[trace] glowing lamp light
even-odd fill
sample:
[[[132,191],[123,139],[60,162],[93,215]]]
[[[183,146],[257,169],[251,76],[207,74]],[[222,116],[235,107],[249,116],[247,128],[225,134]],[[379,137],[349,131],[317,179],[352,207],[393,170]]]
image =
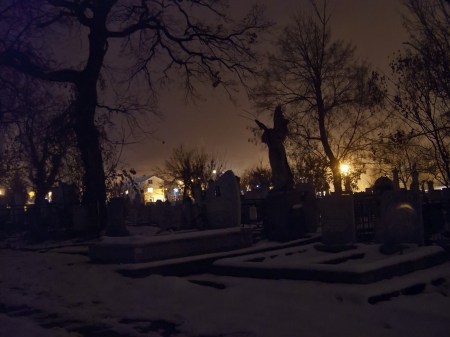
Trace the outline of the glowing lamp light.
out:
[[[179,189],[177,188],[175,188],[172,190],[176,193],[180,192],[179,191]]]
[[[153,187],[152,189],[151,187],[147,189],[148,193],[153,193]]]
[[[341,173],[345,174],[344,175],[348,174],[350,168],[349,165],[345,164],[341,164],[340,169]]]
[[[126,189],[125,194],[128,195],[129,191],[127,190]]]
[[[213,170],[213,174],[216,174],[218,172],[215,170]]]

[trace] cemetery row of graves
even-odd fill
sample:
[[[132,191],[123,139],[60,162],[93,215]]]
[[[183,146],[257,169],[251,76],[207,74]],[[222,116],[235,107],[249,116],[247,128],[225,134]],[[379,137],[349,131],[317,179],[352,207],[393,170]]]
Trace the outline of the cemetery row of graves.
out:
[[[108,205],[109,213],[109,225],[106,233],[113,236],[126,235],[126,226],[150,226],[159,227],[159,232],[199,231],[247,226],[254,229],[253,240],[264,238],[281,242],[297,239],[308,233],[321,232],[323,241],[332,244],[344,244],[350,242],[411,242],[421,244],[427,244],[448,239],[450,232],[450,189],[434,190],[431,184],[426,194],[413,184],[411,190],[400,189],[396,180],[390,183],[388,178],[378,179],[388,183],[360,193],[347,192],[318,197],[313,186],[306,183],[299,186],[296,190],[284,193],[285,197],[275,202],[269,198],[251,199],[241,194],[232,171],[228,171],[215,182],[211,184],[203,195],[194,199],[174,202],[162,201],[144,204],[126,203],[123,198],[112,198]],[[0,228],[4,235],[20,234],[35,239],[65,239],[84,234],[89,213],[96,205],[81,205],[74,202],[69,195],[65,199],[73,202],[20,206],[0,205]]]

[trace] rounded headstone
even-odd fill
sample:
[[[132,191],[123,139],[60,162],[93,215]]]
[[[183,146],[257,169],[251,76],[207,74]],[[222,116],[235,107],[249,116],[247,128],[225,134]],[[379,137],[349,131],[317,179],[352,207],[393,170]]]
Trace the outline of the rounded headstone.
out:
[[[379,177],[375,182],[373,189],[374,193],[381,194],[388,191],[392,191],[394,190],[394,186],[392,180],[386,177]]]

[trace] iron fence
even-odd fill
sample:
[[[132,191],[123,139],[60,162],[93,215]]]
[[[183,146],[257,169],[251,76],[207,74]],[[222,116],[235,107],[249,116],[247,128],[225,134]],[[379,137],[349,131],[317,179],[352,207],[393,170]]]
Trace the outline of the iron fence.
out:
[[[8,235],[18,234],[29,235],[37,239],[56,238],[63,238],[71,235],[74,228],[74,220],[75,204],[63,204],[49,203],[38,205],[33,204],[29,205],[4,205],[0,206],[0,231]]]

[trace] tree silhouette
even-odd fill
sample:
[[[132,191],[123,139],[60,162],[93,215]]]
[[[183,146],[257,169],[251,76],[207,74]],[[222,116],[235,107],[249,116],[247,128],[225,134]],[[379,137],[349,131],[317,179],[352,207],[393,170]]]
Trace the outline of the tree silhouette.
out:
[[[438,0],[425,1],[411,0],[406,0],[402,2],[409,13],[403,17],[404,24],[410,35],[409,39],[405,44],[405,50],[398,53],[396,57],[391,63],[395,92],[390,102],[397,112],[397,117],[403,121],[409,139],[415,138],[419,140],[419,148],[420,156],[428,163],[422,170],[430,174],[441,183],[448,187],[450,183],[450,120],[449,116],[450,96],[450,6],[446,1]]]
[[[164,180],[166,185],[177,185],[181,182],[183,193],[183,198],[190,196],[194,196],[194,187],[199,186],[202,190],[206,190],[209,180],[215,180],[226,168],[226,164],[223,158],[214,154],[209,154],[202,148],[189,148],[182,145],[174,149],[170,158],[164,161],[163,166],[157,169],[156,175]]]
[[[290,119],[290,138],[297,137],[297,143],[307,145],[313,142],[320,143],[333,177],[334,190],[338,192],[342,191],[340,164],[357,153],[366,150],[371,142],[369,136],[383,121],[374,117],[374,111],[370,109],[375,101],[381,97],[370,75],[368,66],[356,58],[354,46],[341,40],[333,40],[330,28],[330,15],[328,11],[328,1],[324,1],[321,9],[316,3],[312,2],[313,13],[299,13],[294,16],[293,22],[284,29],[276,43],[276,53],[269,55],[267,68],[262,75],[261,84],[255,87],[252,96],[258,109],[272,109],[276,104],[290,105],[290,109],[286,107],[286,117]]]
[[[127,112],[135,106],[130,102],[119,106],[110,103],[111,99],[107,96],[98,99],[103,89],[120,82],[126,85],[121,89],[135,91],[144,79],[147,86],[145,110],[156,112],[156,93],[159,85],[178,79],[190,97],[199,97],[195,87],[195,82],[210,83],[213,87],[222,86],[228,90],[239,81],[244,81],[254,73],[254,66],[258,60],[254,47],[258,39],[257,33],[266,30],[272,25],[265,20],[263,10],[256,6],[238,23],[226,15],[227,0],[193,0],[189,1],[169,0],[160,1],[154,0],[125,1],[111,0],[37,0],[32,2],[23,0],[5,0],[0,6],[0,67],[7,67],[43,80],[68,84],[75,91],[73,121],[74,129],[85,172],[83,202],[95,206],[99,213],[98,223],[91,213],[91,229],[95,232],[104,227],[106,220],[106,189],[99,134],[96,124],[96,111],[100,105],[117,112]],[[62,50],[61,45],[67,46],[67,41],[80,44],[79,50]],[[135,103],[143,103],[136,98]],[[67,47],[74,49],[73,44]]]

